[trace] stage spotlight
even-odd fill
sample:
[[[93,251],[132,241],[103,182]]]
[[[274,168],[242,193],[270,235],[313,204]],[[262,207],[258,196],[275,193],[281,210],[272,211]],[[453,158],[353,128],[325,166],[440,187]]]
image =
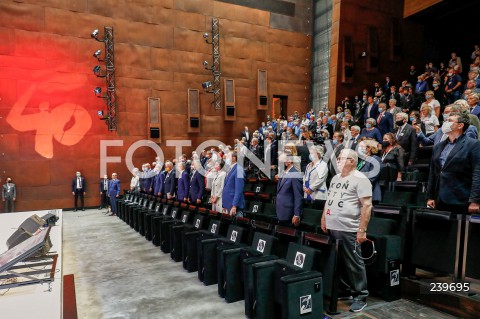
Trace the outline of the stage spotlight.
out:
[[[209,36],[209,33],[204,33],[203,36],[206,40]]]
[[[102,90],[100,87],[96,87],[94,90],[95,95],[97,95],[97,96],[101,94]]]
[[[98,110],[97,113],[97,114],[99,117],[103,117],[104,114],[102,110]]]
[[[99,31],[100,30],[96,29],[91,33],[91,37],[95,39],[97,39],[98,33],[99,35]]]
[[[102,51],[103,50],[97,50],[93,55],[93,57],[97,58],[101,55]]]
[[[97,75],[100,73],[101,69],[102,68],[98,65],[96,65],[95,67],[94,65],[93,72],[96,76]]]
[[[204,61],[203,64],[204,67],[208,67],[209,64],[208,61]]]
[[[212,83],[209,81],[205,82],[202,83],[202,87],[205,91],[206,90],[212,86]]]

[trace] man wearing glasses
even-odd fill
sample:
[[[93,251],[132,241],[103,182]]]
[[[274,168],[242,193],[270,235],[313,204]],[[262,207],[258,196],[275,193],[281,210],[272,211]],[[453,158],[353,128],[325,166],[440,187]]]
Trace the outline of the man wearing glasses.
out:
[[[469,115],[465,113],[450,113],[448,119],[443,123],[442,128],[443,133],[449,137],[445,140],[434,145],[431,161],[427,191],[428,195],[427,205],[432,208],[448,211],[458,214],[479,213],[480,195],[480,141],[467,137],[465,133],[470,123]]]
[[[340,173],[333,177],[327,196],[327,200],[321,222],[321,227],[324,232],[328,231],[333,238],[342,240],[344,244],[340,257],[343,265],[340,272],[342,295],[355,297],[349,311],[360,312],[367,306],[366,299],[369,293],[367,289],[367,280],[364,263],[360,258],[361,254],[360,247],[356,247],[356,243],[360,244],[367,240],[366,236],[367,228],[370,218],[372,206],[372,185],[367,177],[356,169],[358,161],[358,157],[355,151],[350,149],[343,149],[337,160],[337,166]],[[355,249],[358,254],[354,253]]]

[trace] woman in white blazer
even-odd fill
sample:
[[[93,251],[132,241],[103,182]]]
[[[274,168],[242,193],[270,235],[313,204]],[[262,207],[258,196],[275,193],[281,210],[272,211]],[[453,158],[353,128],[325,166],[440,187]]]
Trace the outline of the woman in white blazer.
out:
[[[327,187],[326,182],[328,174],[328,166],[322,159],[325,152],[323,146],[318,145],[310,149],[310,155],[309,155],[311,162],[307,165],[303,179],[304,198],[306,202],[311,203],[314,209],[323,209],[327,198]]]
[[[224,183],[226,175],[226,172],[222,170],[225,164],[224,160],[215,163],[215,170],[219,173],[215,177],[212,184],[211,194],[210,201],[212,204],[212,210],[222,213],[222,195],[224,187]]]

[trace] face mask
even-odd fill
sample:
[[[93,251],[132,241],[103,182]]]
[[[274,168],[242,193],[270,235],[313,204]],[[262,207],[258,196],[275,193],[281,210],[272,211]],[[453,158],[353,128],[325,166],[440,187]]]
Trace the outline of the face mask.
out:
[[[432,95],[426,95],[426,99],[429,99],[433,97]]]
[[[443,117],[444,121],[447,121],[449,116],[449,114],[443,114]]]
[[[451,122],[445,121],[442,126],[442,129],[443,133],[447,134],[448,133],[452,132],[452,126],[453,122]]]
[[[7,180],[7,183],[11,183],[11,180]]]
[[[412,117],[410,118],[410,122],[412,122],[416,119],[413,117]]]
[[[77,177],[80,177],[82,175],[80,174],[76,174]]]
[[[382,143],[382,147],[386,148],[386,147],[390,146],[390,142],[386,141],[383,141]]]
[[[448,73],[448,75],[450,78],[453,74],[454,73]]]
[[[364,148],[358,148],[357,151],[358,155],[363,156],[361,157],[365,157],[367,155],[366,153],[366,149]]]
[[[383,108],[380,108],[378,109],[381,114],[383,112]]]
[[[398,126],[402,126],[404,123],[404,121],[402,120],[398,120],[400,121],[396,121],[395,124]]]
[[[363,101],[366,102],[367,100],[367,98],[363,98]]]
[[[313,162],[315,158],[310,154],[309,156],[309,160]]]
[[[436,88],[440,85],[437,84],[433,84],[433,87]]]
[[[367,123],[366,126],[366,128],[371,128],[371,124],[369,123]]]
[[[363,91],[363,93],[365,96],[368,92],[367,91]]]
[[[332,140],[333,145],[337,145],[338,143],[339,142],[335,139]]]

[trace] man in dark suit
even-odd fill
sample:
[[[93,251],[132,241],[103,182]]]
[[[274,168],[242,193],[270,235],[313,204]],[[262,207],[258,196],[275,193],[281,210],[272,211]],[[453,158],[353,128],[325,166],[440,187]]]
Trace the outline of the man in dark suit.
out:
[[[165,172],[164,170],[155,176],[154,181],[154,196],[159,196],[159,197],[163,196],[164,192],[164,191]]]
[[[395,119],[395,123],[397,126],[396,136],[397,142],[401,145],[405,152],[405,160],[408,162],[405,164],[412,165],[416,158],[418,148],[418,144],[416,130],[411,125],[407,123],[408,119],[408,114],[401,112],[396,114]]]
[[[14,203],[16,200],[16,187],[14,183],[12,181],[10,177],[7,177],[6,182],[7,183],[2,186],[2,199],[4,203],[4,210],[6,213],[9,212],[14,212],[15,210],[14,205],[15,207]]]
[[[203,196],[204,196],[205,188],[205,180],[203,175],[199,172],[198,172],[196,168],[200,165],[201,165],[200,162],[195,162],[195,160],[192,166],[192,175],[190,179],[190,186],[189,195],[188,199],[191,204],[197,204],[195,205],[201,204]]]
[[[241,132],[241,137],[244,138],[245,138],[246,144],[246,145],[250,145],[251,140],[252,138],[252,134],[249,130],[247,126],[245,126],[244,131]]]
[[[80,172],[76,172],[76,177],[72,179],[71,187],[72,191],[72,195],[74,196],[74,211],[77,211],[78,207],[78,198],[80,198],[82,207],[82,211],[85,211],[84,206],[84,197],[86,194],[86,183],[85,179],[81,174]]]
[[[474,93],[472,93],[467,96],[467,102],[470,108],[470,110],[469,110],[471,114],[475,115],[480,118],[480,105],[478,105],[479,99],[479,98],[478,94]]]
[[[281,176],[278,176],[276,203],[276,212],[279,223],[279,225],[288,226],[299,226],[302,212],[303,191],[301,174],[296,170],[293,164],[293,159],[289,158],[284,154],[282,154],[279,159],[279,165],[285,165],[285,169]]]
[[[459,214],[478,214],[480,205],[480,142],[465,136],[465,132],[470,123],[468,115],[461,113],[450,113],[449,119],[445,121],[442,127],[442,131],[449,136],[446,140],[435,145],[433,151],[430,168],[427,193],[428,197],[427,205],[436,209],[449,211]]]
[[[377,128],[379,129],[382,136],[386,134],[386,133],[393,132],[393,123],[394,121],[393,116],[390,112],[386,112],[387,108],[385,103],[379,103],[378,108],[379,114],[376,120],[377,120]]]
[[[178,166],[178,170],[179,176],[177,184],[178,185],[177,190],[177,200],[181,202],[187,202],[188,200],[188,195],[190,187],[190,179],[189,175],[185,170],[185,164],[184,162],[180,162],[176,165]]]
[[[222,195],[222,204],[224,212],[233,216],[238,215],[236,216],[243,217],[244,201],[244,195],[243,191],[244,187],[244,169],[237,164],[237,152],[232,152],[232,163],[230,167],[227,171],[224,183],[224,189]]]
[[[379,114],[378,110],[378,106],[374,101],[372,96],[368,96],[367,101],[367,105],[365,106],[364,117],[364,123],[368,118],[372,118],[376,119],[377,118]]]
[[[141,166],[143,170],[140,176],[140,185],[142,193],[151,194],[153,190],[153,182],[154,174],[149,163],[147,163]]]
[[[174,168],[172,162],[168,161],[165,164],[165,177],[163,189],[163,193],[166,195],[167,199],[173,199],[175,195],[175,191],[176,181]]]
[[[108,208],[108,186],[109,184],[108,175],[105,174],[103,179],[100,180],[99,187],[101,199],[101,204],[99,208],[99,210],[103,209],[104,208]]]
[[[121,189],[120,185],[120,181],[117,178],[117,174],[113,172],[109,185],[109,196],[111,208],[111,212],[112,212],[110,216],[116,216],[117,211],[116,206],[116,201],[120,194]]]
[[[361,130],[359,126],[358,126],[355,125],[350,128],[351,138],[349,142],[348,148],[354,150],[356,150],[358,143],[359,143],[360,135]]]

